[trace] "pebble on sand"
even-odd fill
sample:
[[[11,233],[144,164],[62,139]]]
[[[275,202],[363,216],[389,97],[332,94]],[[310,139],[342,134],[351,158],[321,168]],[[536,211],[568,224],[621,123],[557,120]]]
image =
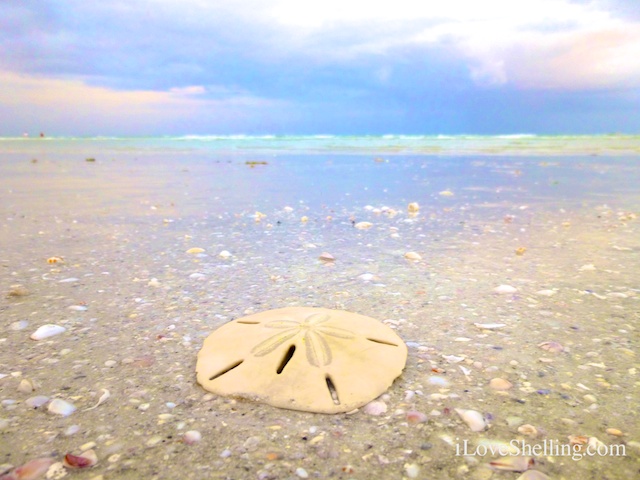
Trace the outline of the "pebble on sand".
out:
[[[422,260],[422,257],[416,252],[408,252],[404,254],[404,257],[409,260],[416,261]]]
[[[409,203],[407,208],[409,213],[416,213],[418,212],[420,208],[418,203],[416,202],[411,202],[413,203]]]

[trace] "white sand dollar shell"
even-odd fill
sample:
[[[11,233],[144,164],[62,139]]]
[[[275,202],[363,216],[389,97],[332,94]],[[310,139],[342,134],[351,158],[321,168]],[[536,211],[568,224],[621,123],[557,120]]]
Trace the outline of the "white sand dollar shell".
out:
[[[344,311],[319,308],[290,307],[253,314],[225,324],[207,337],[199,354],[196,368],[198,382],[206,389],[216,394],[250,399],[282,408],[323,413],[347,412],[366,404],[384,392],[401,373],[406,363],[407,349],[401,338],[387,326],[372,318]]]

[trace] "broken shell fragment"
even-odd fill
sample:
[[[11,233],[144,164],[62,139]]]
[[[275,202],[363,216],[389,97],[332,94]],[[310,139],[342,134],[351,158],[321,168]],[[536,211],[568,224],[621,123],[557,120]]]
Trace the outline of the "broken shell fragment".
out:
[[[543,342],[539,344],[538,343],[538,347],[544,350],[549,351],[555,353],[559,353],[564,351],[564,347],[558,342],[554,341],[546,341],[548,342]]]
[[[40,340],[54,336],[62,333],[66,331],[66,328],[58,325],[49,324],[45,324],[38,328],[30,337],[33,340]]]
[[[513,386],[513,384],[507,380],[502,378],[494,378],[490,380],[489,385],[493,390],[504,391],[511,389]]]
[[[373,225],[372,223],[364,221],[363,221],[355,224],[354,227],[358,229],[363,230],[371,228]]]
[[[201,433],[198,431],[194,430],[190,430],[185,433],[183,437],[183,443],[187,444],[188,445],[193,445],[201,441],[202,437]]]
[[[324,252],[319,256],[319,260],[323,261],[324,262],[331,262],[335,261],[335,257],[329,253],[328,252]]]
[[[422,256],[415,252],[406,252],[404,256],[406,259],[416,261],[422,260]]]
[[[34,480],[42,477],[55,462],[53,458],[44,457],[32,460],[26,463],[1,477],[0,478],[10,480]]]
[[[249,399],[282,408],[322,413],[343,413],[361,407],[385,392],[404,368],[407,356],[407,347],[399,336],[388,326],[372,318],[345,311],[320,308],[291,307],[266,311],[240,318],[224,325],[207,337],[199,353],[196,368],[198,382],[206,389],[216,394]]]
[[[528,424],[524,424],[524,425],[519,426],[517,430],[520,434],[525,435],[531,437],[535,437],[538,435],[538,431],[536,427],[532,425]]]
[[[543,473],[539,471],[535,470],[527,470],[520,476],[515,480],[551,480],[550,477]]]
[[[455,411],[465,423],[469,426],[472,431],[477,432],[484,430],[487,426],[487,425],[483,416],[480,412],[474,410],[464,409],[460,409],[456,408]]]
[[[60,415],[64,417],[71,415],[76,409],[74,405],[64,400],[60,399],[55,399],[51,401],[48,407],[48,411],[51,413]]]
[[[418,203],[416,202],[411,202],[413,203],[409,203],[407,208],[409,213],[416,213],[418,212],[420,208]]]
[[[491,461],[488,466],[495,470],[510,471],[523,472],[531,468],[535,465],[535,460],[529,456],[507,456]]]
[[[88,411],[92,410],[96,408],[103,403],[111,396],[110,392],[106,389],[102,389],[102,394],[98,400],[96,404],[91,407],[84,409],[84,411]]]
[[[517,292],[517,288],[514,287],[509,285],[500,285],[494,289],[494,292],[500,294],[506,294],[513,293]]]
[[[80,455],[66,454],[63,461],[64,466],[70,468],[79,469],[88,468],[93,466],[97,464],[98,460],[97,456],[94,450],[92,449],[84,452]]]
[[[188,254],[197,254],[205,252],[204,248],[194,247],[189,249],[185,252]]]
[[[18,391],[22,393],[30,393],[34,391],[35,390],[35,386],[33,382],[27,379],[22,379],[19,384],[17,388]]]
[[[11,285],[8,292],[8,296],[11,297],[20,297],[29,295],[30,293],[28,289],[22,285],[17,284],[19,285]]]
[[[477,328],[489,330],[497,329],[502,328],[506,326],[506,324],[500,323],[474,323],[474,324]]]
[[[64,262],[63,258],[62,257],[52,256],[54,257],[50,257],[47,259],[47,263],[52,264],[63,264]]]

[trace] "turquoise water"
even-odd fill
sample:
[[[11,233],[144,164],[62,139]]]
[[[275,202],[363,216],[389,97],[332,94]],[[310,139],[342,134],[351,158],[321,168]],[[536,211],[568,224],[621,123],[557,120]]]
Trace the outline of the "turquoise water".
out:
[[[212,135],[200,136],[196,135],[152,137],[8,137],[0,138],[0,150],[6,153],[30,153],[42,148],[43,151],[65,153],[84,152],[89,148],[100,149],[101,154],[133,151],[144,152],[171,151],[175,152],[272,154],[304,153],[308,154],[337,153],[386,155],[403,154],[450,155],[598,155],[636,155],[640,153],[640,135],[544,136],[521,134],[489,136],[467,135],[448,136],[444,135],[335,136],[331,135],[289,136],[265,135],[261,136],[231,135],[226,136]]]

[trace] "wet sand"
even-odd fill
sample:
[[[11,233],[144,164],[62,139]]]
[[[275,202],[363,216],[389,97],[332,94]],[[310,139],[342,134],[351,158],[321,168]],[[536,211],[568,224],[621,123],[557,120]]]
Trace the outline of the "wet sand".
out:
[[[635,157],[506,158],[330,156],[262,156],[127,154],[104,156],[88,152],[96,161],[45,154],[35,162],[21,154],[3,155],[0,171],[0,279],[0,472],[39,457],[61,458],[93,446],[99,463],[83,472],[68,472],[68,478],[145,479],[448,478],[517,479],[520,472],[495,472],[486,466],[495,456],[466,455],[488,440],[546,445],[568,444],[571,435],[624,447],[624,455],[586,456],[534,455],[537,469],[552,478],[633,478],[637,475],[640,444],[638,357],[640,302],[640,168]],[[195,381],[196,356],[204,338],[223,323],[253,312],[288,306],[339,308],[374,317],[394,328],[410,347],[407,368],[382,398],[387,412],[327,415],[290,411],[206,393]],[[35,396],[64,399],[78,408],[66,417],[27,404]],[[474,433],[454,409],[479,411],[489,427]],[[36,342],[28,337],[44,323],[63,326],[66,332]],[[200,431],[202,439],[191,445],[182,442],[185,431]],[[499,391],[489,384],[497,377],[512,385]],[[406,212],[410,201],[421,205],[415,217]],[[337,259],[329,264],[317,259],[325,251]],[[417,252],[423,260],[405,260],[406,252]],[[355,229],[354,222],[371,222],[368,230]],[[106,390],[111,396],[90,411]],[[185,253],[194,246],[205,250],[198,254]],[[250,166],[248,160],[268,163]]]

